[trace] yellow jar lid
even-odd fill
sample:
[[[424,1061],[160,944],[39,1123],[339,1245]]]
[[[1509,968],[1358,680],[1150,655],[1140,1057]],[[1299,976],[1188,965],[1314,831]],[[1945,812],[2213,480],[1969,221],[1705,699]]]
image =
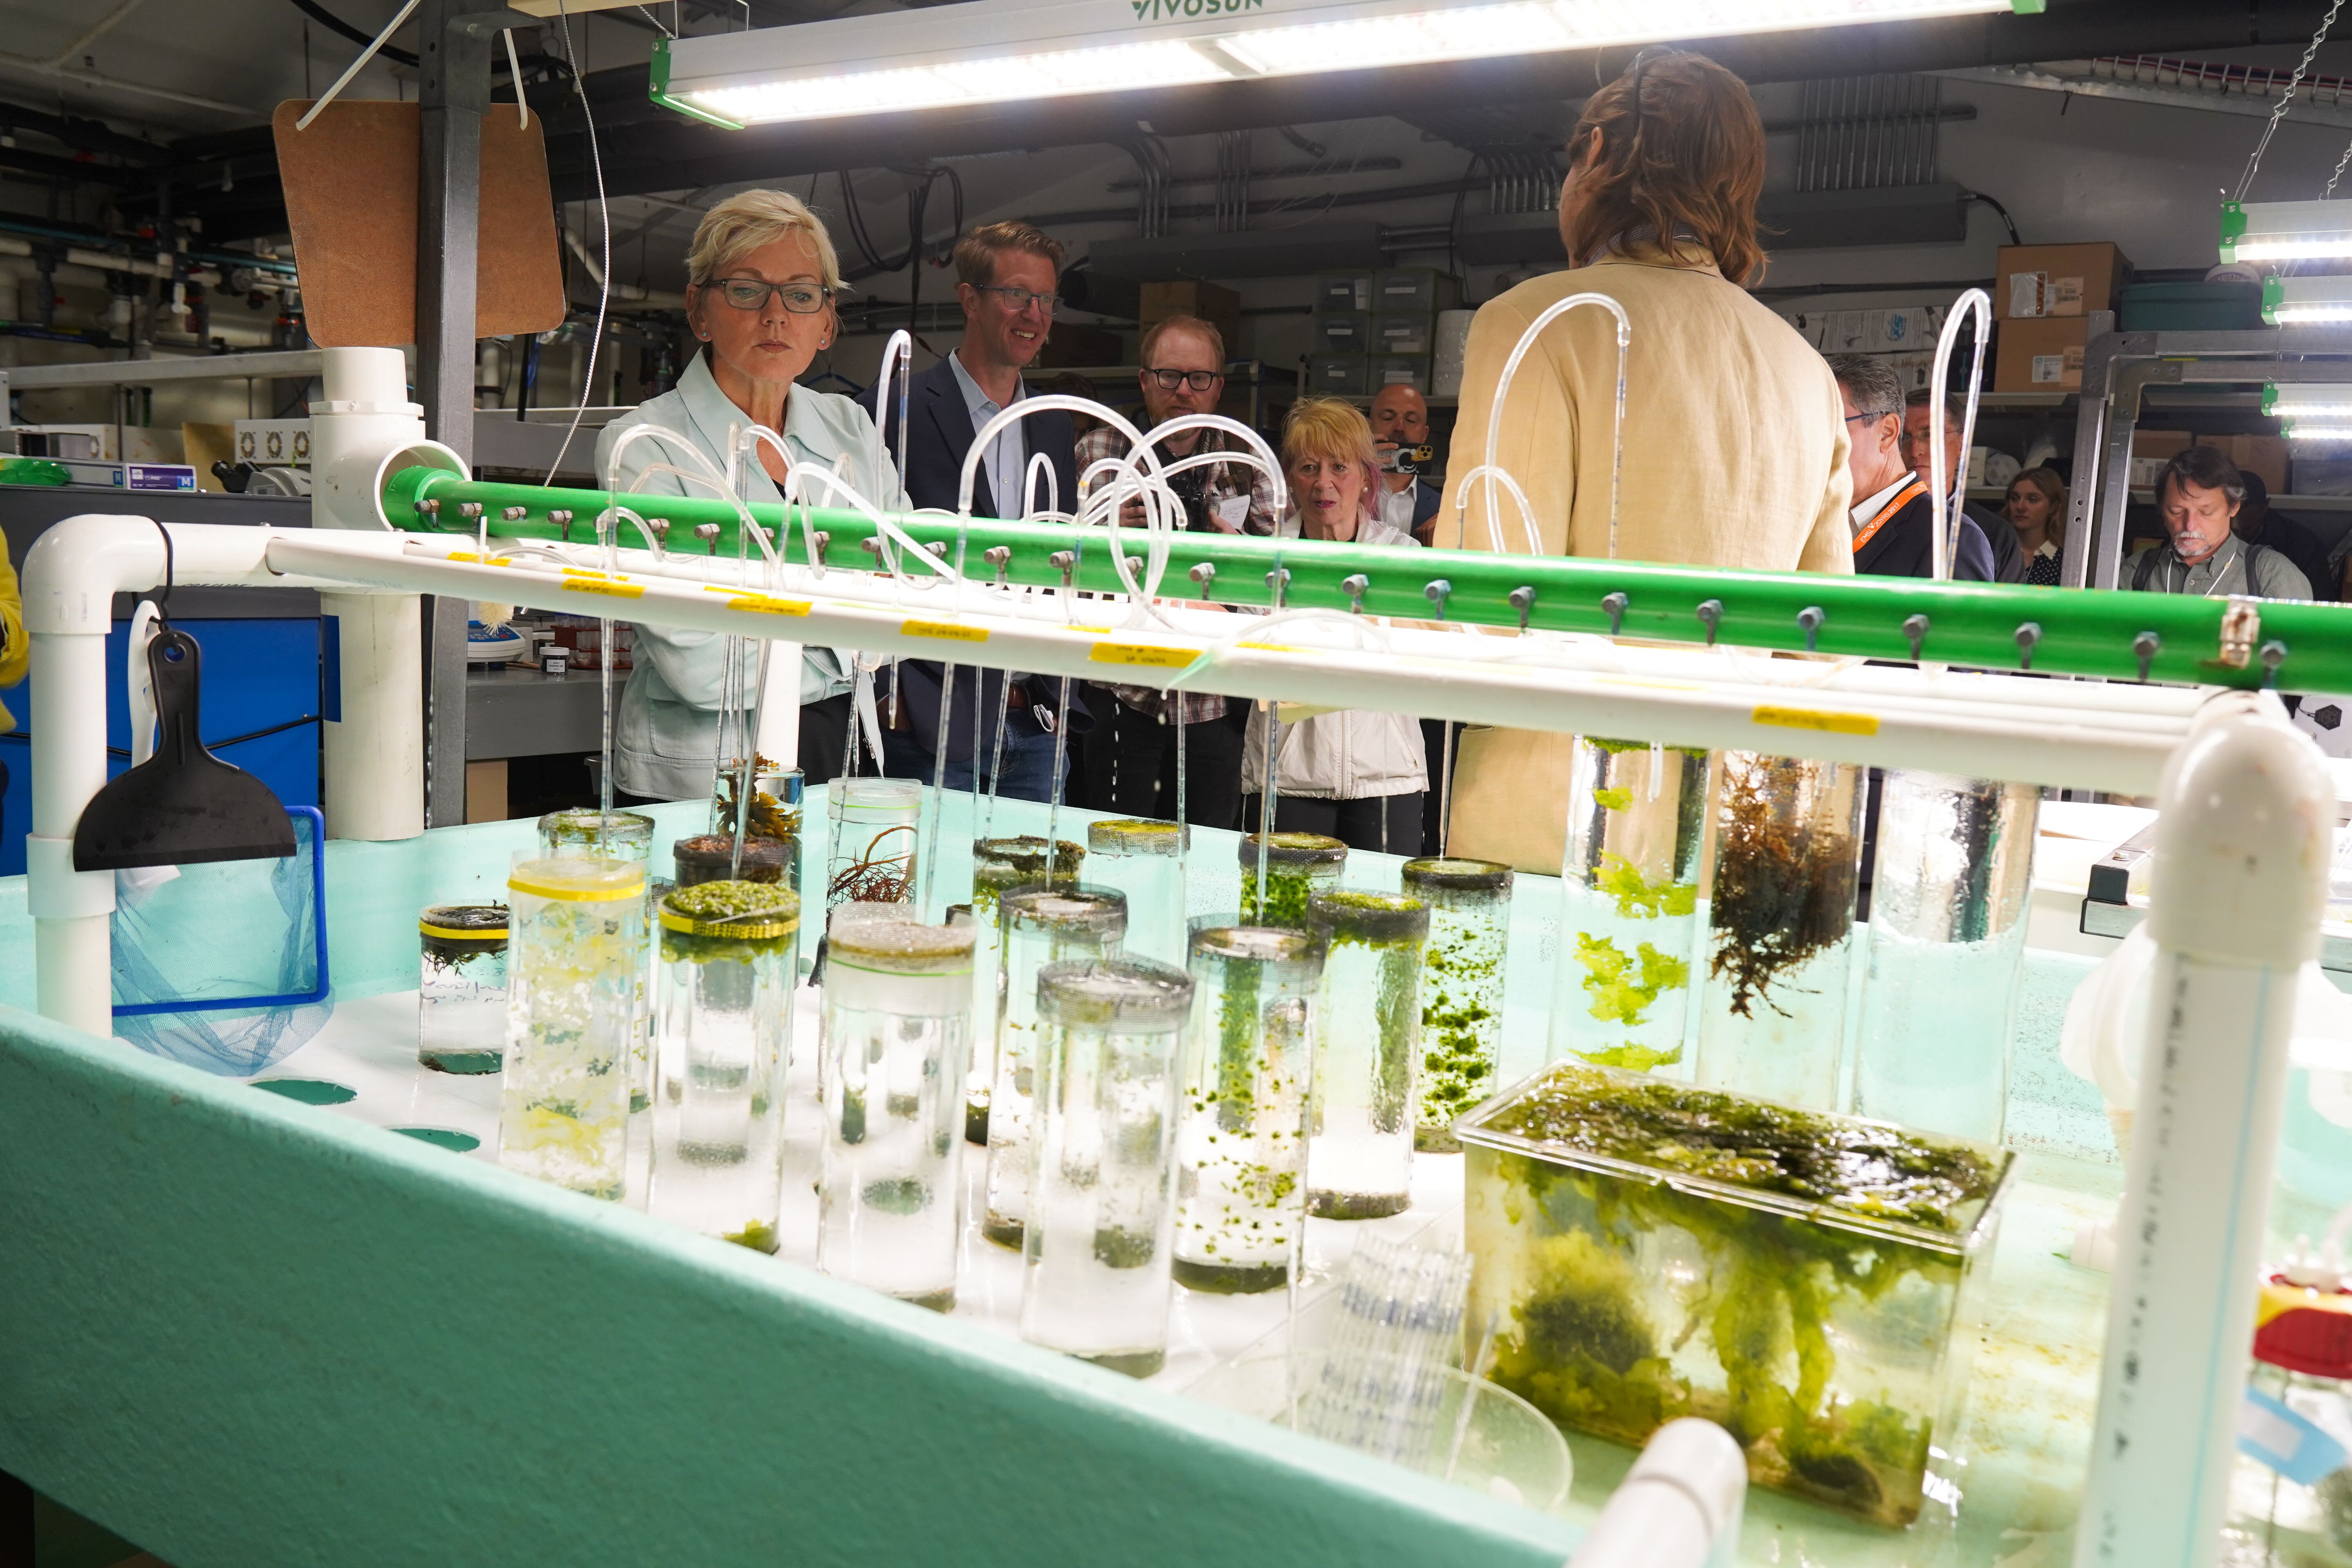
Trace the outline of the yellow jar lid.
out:
[[[512,868],[508,885],[511,891],[560,901],[616,901],[644,896],[646,879],[644,862],[591,858],[553,858],[522,862]]]

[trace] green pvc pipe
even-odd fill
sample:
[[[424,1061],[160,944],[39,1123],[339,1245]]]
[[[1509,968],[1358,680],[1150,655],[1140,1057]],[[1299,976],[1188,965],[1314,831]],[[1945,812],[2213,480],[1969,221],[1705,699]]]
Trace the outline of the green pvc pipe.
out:
[[[1391,548],[1186,531],[1171,537],[1161,596],[1258,607],[1276,605],[1275,570],[1287,573],[1279,604],[1423,619],[1851,657],[2089,677],[2352,693],[2352,606],[2268,601],[2259,604],[2259,630],[2240,663],[2223,661],[2224,600],[2184,595],[1755,572],[1591,559]],[[473,534],[486,525],[491,539],[594,542],[597,518],[617,502],[662,532],[671,554],[736,556],[738,510],[727,500],[475,481],[446,470],[416,467],[392,475],[383,492],[385,516],[415,531]],[[903,531],[979,579],[1121,593],[1105,528],[907,512],[891,519]],[[851,510],[754,504],[748,509],[787,562],[805,562],[810,531],[822,535],[823,565],[873,571],[875,523]],[[1120,535],[1139,576],[1146,535],[1130,529]],[[622,543],[642,546],[636,527],[622,523]],[[1074,561],[1067,579],[1053,558],[1066,552]],[[999,568],[984,553],[997,546],[1010,552]],[[1358,574],[1366,580],[1360,596],[1346,585]]]

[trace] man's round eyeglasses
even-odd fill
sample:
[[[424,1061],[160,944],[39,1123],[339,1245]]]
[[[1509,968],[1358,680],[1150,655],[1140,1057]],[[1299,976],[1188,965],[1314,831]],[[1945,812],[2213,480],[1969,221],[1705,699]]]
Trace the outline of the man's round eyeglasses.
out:
[[[833,297],[835,291],[828,287],[804,283],[773,284],[755,279],[728,279],[716,280],[708,286],[719,289],[730,307],[748,311],[764,309],[772,293],[781,300],[787,312],[804,315],[818,313]]]
[[[978,292],[998,295],[1007,310],[1014,313],[1025,311],[1034,302],[1043,314],[1052,316],[1061,300],[1057,294],[1034,292],[1015,287],[1003,286],[975,286]]]
[[[1181,384],[1196,392],[1206,392],[1223,379],[1222,373],[1213,371],[1188,371],[1146,367],[1142,374],[1153,377],[1162,391],[1174,391]]]

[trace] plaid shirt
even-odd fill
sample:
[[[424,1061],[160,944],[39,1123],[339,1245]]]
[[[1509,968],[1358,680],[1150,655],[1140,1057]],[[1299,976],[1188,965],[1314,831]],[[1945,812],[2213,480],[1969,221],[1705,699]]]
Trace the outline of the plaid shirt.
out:
[[[1208,467],[1202,494],[1206,506],[1216,510],[1247,494],[1248,505],[1242,531],[1267,536],[1275,532],[1277,520],[1271,478],[1253,464],[1220,463]],[[1081,477],[1097,462],[1126,457],[1130,443],[1114,426],[1099,426],[1080,437],[1076,445],[1076,463]],[[1177,693],[1178,721],[1188,725],[1225,716],[1227,699],[1219,695],[1188,690]],[[1168,722],[1166,693],[1156,688],[1115,684],[1108,688],[1124,705]],[[1202,430],[1196,453],[1234,450],[1236,443],[1225,431]]]

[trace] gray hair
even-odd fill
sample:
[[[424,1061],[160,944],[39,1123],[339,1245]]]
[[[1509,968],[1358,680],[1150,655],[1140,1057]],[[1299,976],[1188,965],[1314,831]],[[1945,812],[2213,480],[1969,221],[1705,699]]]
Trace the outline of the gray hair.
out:
[[[1892,415],[1901,416],[1906,405],[1905,390],[1895,372],[1875,355],[1843,353],[1825,356],[1837,383],[1858,414],[1874,419]]]

